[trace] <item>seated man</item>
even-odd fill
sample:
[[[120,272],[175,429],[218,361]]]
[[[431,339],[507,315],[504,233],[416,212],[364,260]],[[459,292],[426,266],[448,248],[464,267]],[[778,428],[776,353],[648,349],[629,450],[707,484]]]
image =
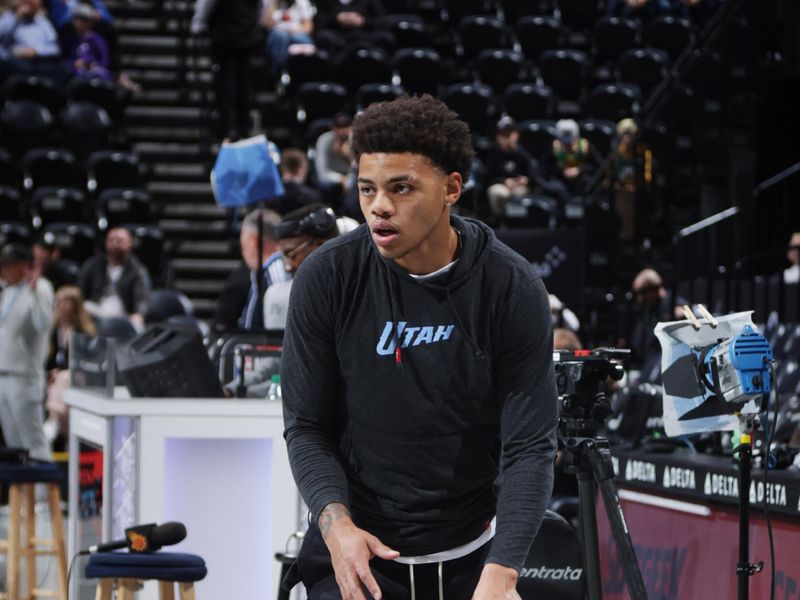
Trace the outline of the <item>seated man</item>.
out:
[[[133,238],[129,230],[123,227],[116,227],[108,232],[105,242],[105,252],[90,259],[84,264],[78,278],[78,285],[86,301],[86,308],[89,313],[98,317],[111,317],[128,316],[137,327],[142,327],[144,323],[143,312],[152,288],[150,277],[144,265],[132,254]]]
[[[800,231],[793,233],[790,239],[787,250],[787,257],[791,265],[791,266],[784,270],[784,283],[789,284],[796,284],[800,283]]]
[[[5,80],[8,76],[16,74],[25,75],[36,75],[51,79],[58,84],[66,83],[69,71],[60,61],[60,51],[57,34],[55,29],[44,13],[41,0],[19,0],[13,11],[5,10],[0,15],[0,81]]]
[[[511,118],[505,117],[498,122],[495,136],[496,144],[488,156],[486,163],[486,179],[488,187],[487,192],[490,207],[493,214],[499,217],[503,215],[505,206],[512,197],[523,197],[531,193],[534,176],[534,160],[525,149],[519,146],[519,134],[515,123]]]
[[[276,230],[279,248],[283,255],[285,270],[293,275],[308,256],[325,242],[338,236],[337,220],[332,210],[321,204],[304,206],[286,215]],[[264,320],[266,329],[283,329],[285,325],[291,281],[273,284],[266,290],[264,298]]]

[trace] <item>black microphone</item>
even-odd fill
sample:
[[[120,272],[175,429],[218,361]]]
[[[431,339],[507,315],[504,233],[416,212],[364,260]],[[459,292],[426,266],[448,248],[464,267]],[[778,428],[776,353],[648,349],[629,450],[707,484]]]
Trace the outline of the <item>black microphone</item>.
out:
[[[137,553],[153,552],[164,546],[176,544],[183,540],[186,536],[186,528],[181,522],[168,522],[160,525],[150,524],[139,525],[125,529],[125,539],[89,546],[87,553],[108,552],[127,547],[130,552]]]

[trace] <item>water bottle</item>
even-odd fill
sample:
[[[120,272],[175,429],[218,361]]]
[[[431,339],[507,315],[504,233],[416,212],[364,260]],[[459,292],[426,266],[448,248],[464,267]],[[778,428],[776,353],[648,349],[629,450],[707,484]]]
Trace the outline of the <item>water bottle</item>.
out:
[[[271,383],[267,395],[267,399],[276,401],[280,402],[282,399],[281,392],[280,379],[280,375],[274,374],[271,378]]]

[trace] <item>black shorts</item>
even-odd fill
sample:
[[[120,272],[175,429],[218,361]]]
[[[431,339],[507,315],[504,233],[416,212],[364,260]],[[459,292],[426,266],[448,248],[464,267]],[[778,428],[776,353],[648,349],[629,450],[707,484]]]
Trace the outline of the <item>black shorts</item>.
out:
[[[289,586],[300,580],[306,587],[309,600],[340,600],[341,596],[335,578],[328,550],[317,527],[311,527],[305,536],[296,564],[287,577]],[[447,600],[470,600],[477,584],[490,546],[489,542],[465,556],[442,563],[442,580],[444,596]],[[381,590],[384,600],[411,600],[410,565],[375,558],[370,561],[371,570]],[[413,565],[415,597],[419,600],[434,600],[439,598],[438,563]],[[364,589],[365,598],[370,598],[369,593]]]

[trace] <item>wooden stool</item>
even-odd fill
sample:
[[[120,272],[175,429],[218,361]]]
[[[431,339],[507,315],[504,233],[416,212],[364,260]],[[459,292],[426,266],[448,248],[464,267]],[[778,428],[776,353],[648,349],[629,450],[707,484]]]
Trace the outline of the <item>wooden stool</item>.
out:
[[[60,483],[63,478],[61,470],[53,463],[42,462],[25,464],[0,464],[0,483],[9,485],[9,531],[7,540],[0,540],[0,552],[7,553],[6,578],[6,600],[32,599],[36,597],[52,597],[67,600],[67,565],[63,521],[61,511]],[[36,536],[35,501],[35,487],[37,483],[46,485],[52,538],[40,538]],[[37,589],[36,556],[52,555],[56,557],[58,583],[58,590]],[[23,557],[26,561],[26,592],[23,597],[20,593],[20,562]],[[24,520],[24,538],[22,533]]]
[[[208,572],[202,558],[196,555],[188,554],[159,552],[149,553],[106,552],[91,555],[85,569],[85,576],[89,579],[98,579],[95,600],[111,600],[112,589],[117,588],[117,600],[133,600],[135,592],[140,586],[142,580],[159,580],[160,600],[174,600],[174,584],[179,583],[179,600],[195,600],[194,582],[203,579]]]

